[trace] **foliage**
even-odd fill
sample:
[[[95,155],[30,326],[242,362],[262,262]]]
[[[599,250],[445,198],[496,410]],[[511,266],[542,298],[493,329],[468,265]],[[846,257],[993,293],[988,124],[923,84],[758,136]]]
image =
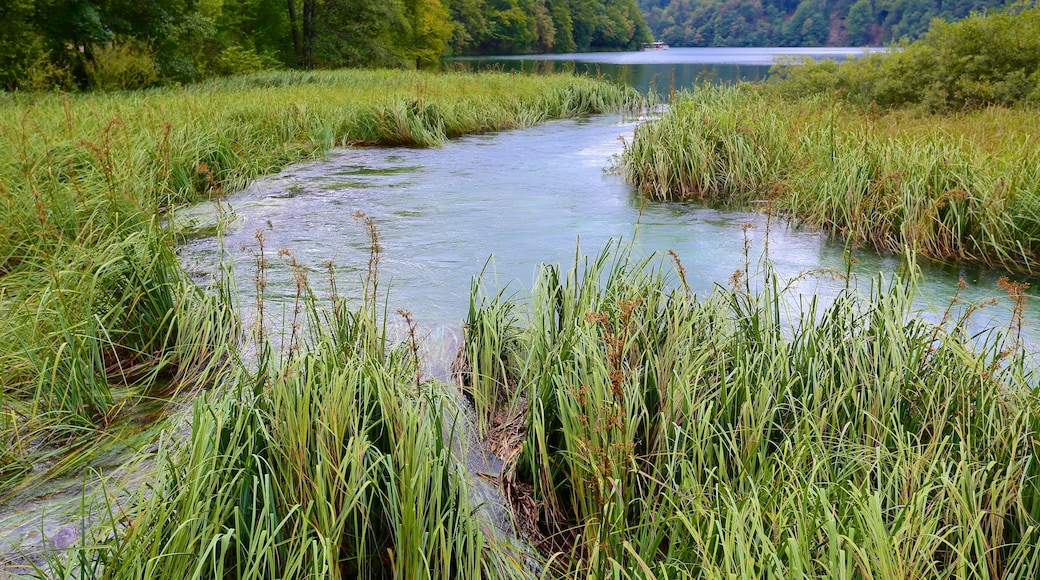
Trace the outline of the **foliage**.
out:
[[[237,74],[269,68],[434,67],[445,54],[565,51],[634,48],[652,39],[635,0],[389,0],[382,2],[351,0],[164,0],[143,3],[126,0],[12,0],[0,9],[0,89],[68,88],[133,89],[153,84],[151,66],[162,83],[189,83],[216,75]],[[146,63],[148,53],[154,64]]]
[[[448,6],[456,25],[452,45],[455,51],[466,54],[553,52],[635,48],[652,39],[635,0],[448,0]]]
[[[91,62],[87,63],[87,75],[90,86],[95,89],[105,91],[126,89],[131,90],[151,87],[158,83],[159,75],[154,58],[148,51],[131,42],[122,43],[112,42],[105,46],[96,48]]]
[[[0,88],[7,89],[17,86],[18,82],[28,76],[34,63],[38,61],[42,55],[42,40],[38,32],[31,25],[33,14],[33,0],[11,0],[0,6]]]
[[[795,96],[837,91],[842,98],[862,106],[896,107],[910,105],[920,105],[932,110],[965,109],[997,104],[1006,105],[1024,101],[1040,102],[1040,7],[1017,11],[977,14],[956,23],[935,21],[925,37],[913,43],[905,43],[894,51],[870,55],[838,65],[832,62],[785,63],[775,68],[773,82],[781,94]]]
[[[967,17],[972,12],[996,8],[1013,3],[1006,0],[697,0],[639,0],[648,24],[657,38],[675,46],[877,46],[904,38],[912,39],[921,38],[934,18],[951,21]]]

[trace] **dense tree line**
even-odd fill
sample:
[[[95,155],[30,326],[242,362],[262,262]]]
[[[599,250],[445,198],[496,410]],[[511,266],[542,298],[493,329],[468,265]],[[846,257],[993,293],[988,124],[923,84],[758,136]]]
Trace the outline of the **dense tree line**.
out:
[[[167,82],[189,82],[210,76],[243,72],[274,67],[329,68],[348,66],[431,66],[445,54],[480,54],[633,48],[652,39],[636,0],[324,0],[16,0],[0,1],[0,88],[136,88]]]
[[[1007,0],[639,0],[651,30],[661,40],[679,46],[850,46],[879,45],[904,38],[915,39],[924,35],[932,19],[956,20],[966,17],[974,11],[996,8],[1005,4]]]
[[[446,0],[454,25],[450,48],[457,54],[493,54],[543,52],[561,52],[632,48],[653,40],[636,0]]]

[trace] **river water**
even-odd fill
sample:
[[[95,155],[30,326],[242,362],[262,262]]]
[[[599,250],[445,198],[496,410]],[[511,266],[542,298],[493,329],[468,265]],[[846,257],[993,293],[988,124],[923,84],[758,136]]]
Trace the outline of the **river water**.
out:
[[[389,312],[410,309],[423,331],[437,336],[457,328],[467,312],[472,278],[484,271],[489,292],[523,293],[531,284],[540,263],[572,264],[576,250],[595,255],[613,238],[629,244],[637,257],[676,251],[688,272],[686,276],[694,292],[709,293],[717,282],[723,284],[744,264],[744,235],[751,240],[750,262],[753,270],[768,260],[781,277],[791,281],[812,270],[845,271],[844,244],[823,234],[770,220],[759,212],[715,208],[695,203],[647,202],[610,169],[641,118],[608,115],[552,122],[530,129],[460,138],[436,149],[374,148],[335,150],[321,160],[299,164],[257,182],[224,202],[229,224],[220,246],[213,237],[199,237],[181,246],[182,263],[203,282],[224,253],[235,261],[238,286],[246,309],[254,302],[256,231],[262,231],[271,265],[267,273],[267,297],[288,305],[296,290],[287,261],[273,256],[285,248],[310,269],[315,287],[322,288],[323,261],[334,260],[341,274],[340,288],[358,289],[368,259],[369,237],[352,215],[359,210],[375,221],[383,251],[379,277],[389,296]],[[964,295],[971,302],[1004,296],[995,283],[1001,272],[924,264],[918,303],[926,318],[947,306],[961,276],[970,284]],[[860,289],[867,294],[872,279],[882,273],[889,281],[900,267],[900,258],[857,249],[854,269]],[[845,287],[845,282],[830,275],[800,277],[793,290],[807,297],[816,296],[826,303]],[[212,228],[218,207],[208,203],[178,216],[183,224],[203,229]],[[1009,304],[1000,304],[975,315],[974,330],[981,330],[1007,319]]]
[[[374,220],[384,250],[379,277],[389,292],[389,312],[410,309],[425,334],[451,336],[467,313],[472,277],[485,270],[488,290],[524,293],[541,263],[572,264],[576,250],[595,255],[612,238],[630,244],[636,257],[673,251],[680,256],[692,288],[701,294],[727,282],[734,270],[744,265],[744,235],[750,237],[753,268],[768,259],[784,280],[799,279],[794,292],[828,302],[845,284],[829,275],[798,276],[812,270],[845,270],[844,244],[823,234],[768,221],[761,213],[685,203],[649,203],[609,169],[644,117],[599,115],[514,131],[462,137],[435,149],[374,148],[334,150],[321,160],[296,164],[231,196],[222,210],[232,219],[220,243],[210,235],[195,238],[180,247],[182,263],[204,283],[219,261],[229,257],[234,261],[243,310],[248,314],[254,301],[256,234],[262,230],[269,257],[284,247],[312,270],[311,281],[320,289],[323,261],[334,260],[341,274],[340,287],[358,288],[368,259],[368,237],[352,214],[360,210]],[[842,58],[862,54],[862,48],[818,48],[810,49],[675,49],[651,51],[453,59],[447,68],[596,72],[644,90],[663,81],[683,89],[703,80],[752,79],[768,75],[770,64],[783,55],[799,58]],[[972,302],[1005,296],[996,286],[999,271],[925,264],[916,305],[926,319],[947,307],[962,275],[970,288],[962,295]],[[854,269],[864,294],[879,272],[890,281],[901,259],[858,249]],[[296,290],[286,262],[275,259],[267,272],[267,295],[287,305]],[[212,203],[180,212],[178,218],[188,230],[212,231],[218,211]],[[1004,322],[1010,315],[1008,300],[973,317],[976,331]],[[1026,324],[1026,333],[1034,338],[1036,324]],[[1032,321],[1040,320],[1032,308]]]
[[[706,294],[744,264],[744,224],[750,224],[752,266],[769,261],[782,278],[793,279],[813,270],[845,271],[845,245],[820,233],[769,222],[762,213],[710,207],[695,203],[648,203],[610,169],[643,117],[605,115],[553,122],[529,129],[464,137],[434,149],[384,148],[337,149],[321,160],[298,164],[255,183],[224,201],[231,221],[219,245],[214,237],[198,237],[180,247],[183,264],[203,282],[221,260],[230,257],[235,263],[242,303],[247,310],[254,300],[256,233],[262,229],[269,256],[284,248],[312,270],[311,280],[320,288],[324,261],[333,259],[342,275],[341,287],[358,288],[368,257],[368,237],[352,215],[359,210],[374,220],[384,252],[379,271],[384,290],[389,287],[389,312],[410,309],[426,334],[452,333],[466,315],[472,278],[485,270],[489,290],[522,293],[531,286],[538,263],[573,263],[575,251],[597,254],[611,238],[625,240],[639,257],[674,250],[684,263],[692,289]],[[644,90],[666,78],[680,89],[704,80],[704,69],[715,79],[760,78],[778,57],[839,59],[863,53],[863,49],[843,48],[780,49],[689,49],[632,52],[455,59],[447,67],[596,71]],[[926,319],[947,306],[961,276],[970,284],[963,297],[979,302],[1006,295],[995,286],[1001,271],[924,264],[917,305]],[[854,269],[864,294],[878,273],[890,280],[900,266],[900,259],[858,249]],[[296,289],[284,260],[274,260],[268,273],[268,296],[288,304]],[[801,278],[794,291],[828,302],[846,283],[824,275]],[[189,229],[212,230],[218,211],[214,204],[203,204],[177,217]],[[974,330],[982,330],[1006,321],[1010,311],[1006,300],[975,315]],[[1026,324],[1027,337],[1035,337],[1035,324]],[[1035,308],[1028,310],[1033,322],[1040,320]]]

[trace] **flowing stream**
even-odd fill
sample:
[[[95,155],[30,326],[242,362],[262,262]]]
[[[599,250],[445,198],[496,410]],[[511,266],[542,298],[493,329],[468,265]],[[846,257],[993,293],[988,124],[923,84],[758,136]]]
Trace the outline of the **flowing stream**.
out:
[[[639,258],[673,250],[681,257],[691,289],[702,294],[727,281],[745,263],[744,238],[749,237],[751,270],[759,269],[766,259],[783,279],[794,281],[795,292],[827,302],[845,287],[845,281],[829,275],[801,276],[809,271],[846,271],[845,244],[821,233],[795,227],[753,211],[721,209],[695,203],[647,202],[610,169],[640,119],[613,115],[552,122],[530,129],[460,138],[436,149],[371,148],[334,150],[322,160],[299,164],[257,182],[224,201],[222,207],[205,203],[179,215],[182,226],[211,231],[220,212],[230,223],[221,239],[199,236],[180,248],[182,263],[204,283],[219,261],[229,256],[234,262],[242,305],[247,312],[255,297],[253,257],[258,248],[257,232],[262,232],[269,262],[266,296],[288,305],[296,291],[287,260],[274,257],[283,248],[311,270],[312,281],[321,289],[325,260],[334,260],[341,275],[340,291],[360,288],[369,253],[369,237],[354,216],[359,210],[375,221],[384,253],[378,270],[383,290],[388,290],[389,310],[410,309],[423,332],[437,336],[457,330],[467,311],[472,279],[483,271],[488,292],[522,293],[531,286],[539,263],[573,264],[576,251],[596,255],[610,239],[622,239]],[[959,276],[969,282],[963,298],[978,302],[1007,295],[996,287],[1000,271],[923,264],[917,306],[928,319],[930,310],[943,311],[956,290]],[[856,249],[854,271],[860,291],[868,293],[871,280],[881,273],[889,281],[900,267],[900,258]],[[982,330],[1008,319],[1010,303],[1006,300],[975,315],[973,329]]]
[[[269,261],[266,295],[290,308],[297,289],[286,258],[273,257],[284,248],[309,269],[313,284],[320,289],[325,260],[334,260],[341,274],[339,292],[359,291],[369,255],[369,235],[353,216],[360,211],[375,221],[383,253],[378,274],[388,292],[388,313],[408,308],[418,323],[431,366],[443,368],[454,355],[469,304],[472,278],[484,271],[485,291],[525,294],[541,263],[573,264],[576,252],[598,254],[611,239],[622,239],[638,258],[674,251],[681,257],[691,289],[706,294],[745,266],[745,239],[750,240],[749,265],[759,270],[767,259],[778,276],[792,282],[792,301],[814,296],[827,305],[847,284],[835,275],[802,275],[812,271],[846,271],[845,245],[820,233],[772,222],[762,213],[719,209],[697,204],[647,202],[609,169],[641,119],[609,115],[548,123],[531,129],[461,138],[436,149],[367,148],[335,150],[323,160],[300,164],[258,182],[223,203],[200,206],[180,215],[183,224],[209,231],[221,213],[231,221],[222,238],[200,237],[181,247],[182,262],[204,282],[225,255],[232,256],[246,322],[255,297],[253,261],[261,231]],[[456,455],[469,469],[472,495],[499,541],[523,546],[522,539],[513,537],[506,502],[484,476],[498,474],[502,462],[483,449],[464,403],[459,404],[463,441],[456,441]],[[916,305],[925,319],[938,320],[963,276],[970,286],[962,295],[970,302],[1000,297],[996,271],[924,266]],[[857,250],[853,284],[864,294],[878,275],[889,281],[900,267],[900,258]],[[1010,317],[1008,299],[973,316],[974,331],[1002,323]],[[1026,330],[1034,333],[1036,314],[1032,314]]]

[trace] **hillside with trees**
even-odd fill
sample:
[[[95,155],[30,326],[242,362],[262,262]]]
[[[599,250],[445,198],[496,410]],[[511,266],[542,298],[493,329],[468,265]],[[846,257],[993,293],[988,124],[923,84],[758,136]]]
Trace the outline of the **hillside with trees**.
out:
[[[272,68],[405,67],[434,66],[443,55],[559,52],[634,48],[652,39],[636,0],[310,0],[33,0],[6,0],[0,4],[0,89],[138,88]]]
[[[875,46],[906,38],[911,40],[921,37],[928,29],[929,23],[936,18],[949,21],[961,19],[976,11],[996,8],[1006,4],[1005,0],[639,0],[648,24],[657,38],[675,46]]]

